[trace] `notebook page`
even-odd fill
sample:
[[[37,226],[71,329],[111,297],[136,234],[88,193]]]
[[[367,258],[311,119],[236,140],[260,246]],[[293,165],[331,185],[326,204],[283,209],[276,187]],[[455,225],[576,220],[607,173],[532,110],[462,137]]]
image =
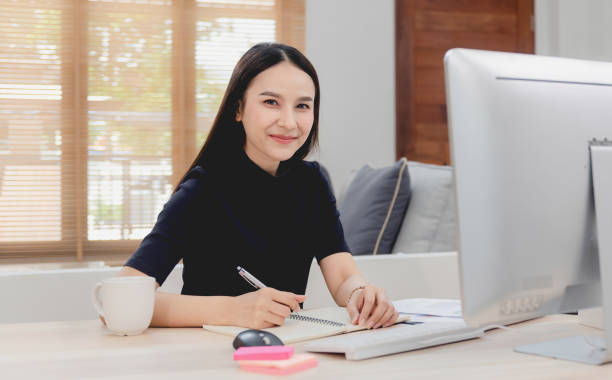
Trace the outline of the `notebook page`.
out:
[[[362,326],[352,324],[349,315],[345,308],[341,307],[328,307],[322,308],[302,311],[293,314],[329,321],[337,322],[344,325],[337,328],[326,330],[322,328],[315,327],[307,328],[314,333],[327,333],[324,335],[311,336],[305,339],[299,339],[302,340],[311,339],[356,331],[365,330],[366,328]],[[410,320],[411,316],[403,314],[405,315],[400,315],[396,323]],[[315,322],[309,322],[317,326],[323,326]],[[291,319],[287,319],[287,323]]]
[[[295,313],[299,316],[313,318],[340,323],[340,326],[310,321],[287,318],[282,326],[278,326],[262,329],[274,334],[282,340],[286,344],[325,337],[342,333],[356,331],[365,329],[365,327],[351,324],[348,313],[344,307],[330,307],[307,310],[302,310]],[[232,326],[224,326],[202,325],[207,330],[228,335],[235,336],[247,328]],[[405,321],[411,318],[407,315],[400,315],[398,322]]]
[[[339,326],[310,321],[287,318],[282,326],[278,326],[262,329],[276,335],[286,344],[338,334],[346,331],[349,323],[349,318],[345,308],[337,307],[327,307],[318,309],[304,310],[294,313],[300,316],[314,318],[323,319],[343,324]],[[235,336],[247,328],[233,326],[224,326],[202,325],[207,330],[228,335]]]

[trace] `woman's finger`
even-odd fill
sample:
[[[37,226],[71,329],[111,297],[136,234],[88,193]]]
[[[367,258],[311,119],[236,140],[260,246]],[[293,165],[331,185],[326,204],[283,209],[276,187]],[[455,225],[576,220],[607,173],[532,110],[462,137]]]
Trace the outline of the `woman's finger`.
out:
[[[281,303],[275,302],[276,301],[271,301],[270,306],[269,304],[268,310],[274,314],[275,314],[284,319],[288,317],[291,312],[291,309],[287,306]]]
[[[293,293],[281,291],[276,291],[272,293],[272,299],[277,302],[288,306],[291,310],[299,312],[300,308],[298,300],[302,299],[301,303],[305,297],[301,295],[297,295]]]
[[[356,302],[350,302],[346,307],[350,320],[352,324],[356,324],[358,320],[359,315],[359,311],[357,307]]]
[[[387,309],[383,315],[379,320],[374,326],[375,329],[385,325],[391,318],[395,312],[395,308],[392,306],[388,308]]]
[[[375,307],[370,317],[367,322],[367,327],[371,328],[377,325],[380,321],[383,316],[391,306],[383,292],[380,288],[377,292],[376,297]]]
[[[285,320],[286,319],[274,313],[270,312],[268,312],[267,314],[266,312],[266,317],[264,318],[265,322],[267,322],[277,326],[280,326],[284,324]]]
[[[367,287],[361,291],[363,299],[363,305],[361,309],[359,320],[359,325],[365,326],[366,322],[370,315],[374,306],[375,300],[375,294],[371,288]]]
[[[389,307],[390,303],[387,298],[384,289],[380,288],[376,288],[376,296],[374,309],[371,315],[366,324],[370,328],[374,327],[380,320]]]
[[[397,320],[399,316],[399,313],[394,308],[394,312],[391,318],[384,324],[383,323],[383,327],[387,327],[393,325]]]
[[[360,311],[363,307],[364,301],[363,290],[359,290],[351,299],[347,306],[347,310],[351,319],[352,323],[356,325],[359,324]]]

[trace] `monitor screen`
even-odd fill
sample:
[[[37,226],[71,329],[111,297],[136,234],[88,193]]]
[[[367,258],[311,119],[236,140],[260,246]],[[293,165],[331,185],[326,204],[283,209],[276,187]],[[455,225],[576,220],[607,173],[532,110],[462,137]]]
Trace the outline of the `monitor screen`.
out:
[[[474,326],[512,323],[548,314],[571,311],[599,305],[601,298],[598,252],[591,180],[589,140],[612,138],[612,63],[594,62],[552,57],[453,48],[445,56],[445,68],[449,131],[457,210],[459,263],[463,313],[467,324]]]

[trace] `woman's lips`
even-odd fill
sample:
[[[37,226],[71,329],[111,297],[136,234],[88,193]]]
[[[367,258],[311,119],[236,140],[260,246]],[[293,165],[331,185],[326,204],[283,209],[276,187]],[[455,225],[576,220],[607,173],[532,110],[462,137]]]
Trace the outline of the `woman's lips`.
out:
[[[270,137],[274,139],[277,142],[283,144],[288,144],[292,142],[297,139],[296,137],[277,135],[270,135]]]

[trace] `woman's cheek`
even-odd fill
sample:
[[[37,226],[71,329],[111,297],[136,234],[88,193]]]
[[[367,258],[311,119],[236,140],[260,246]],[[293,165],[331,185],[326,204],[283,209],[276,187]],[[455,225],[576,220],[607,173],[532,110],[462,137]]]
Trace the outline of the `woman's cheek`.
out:
[[[312,127],[314,120],[314,118],[312,114],[307,114],[309,115],[302,115],[298,116],[299,124],[302,128],[303,131],[309,131]]]

